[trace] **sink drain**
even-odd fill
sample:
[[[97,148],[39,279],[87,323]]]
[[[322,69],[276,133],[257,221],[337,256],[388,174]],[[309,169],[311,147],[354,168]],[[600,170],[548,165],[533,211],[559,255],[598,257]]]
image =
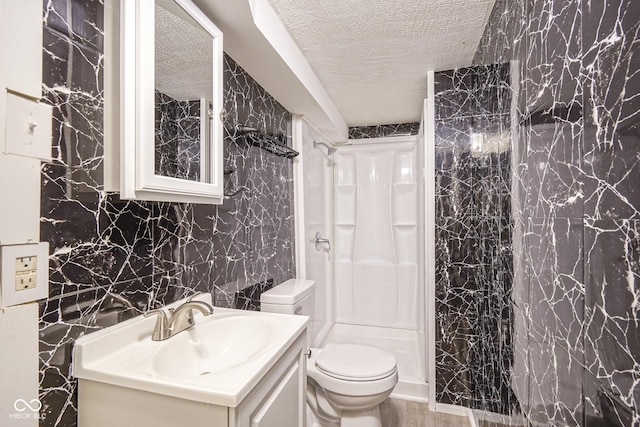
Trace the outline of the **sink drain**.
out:
[[[212,373],[210,371],[206,371],[204,372],[203,372],[199,375],[201,376]]]

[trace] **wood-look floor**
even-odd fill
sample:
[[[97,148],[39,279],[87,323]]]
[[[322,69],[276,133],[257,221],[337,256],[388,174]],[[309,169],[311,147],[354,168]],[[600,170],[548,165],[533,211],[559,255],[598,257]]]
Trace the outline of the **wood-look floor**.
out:
[[[397,399],[388,399],[380,405],[381,420],[383,427],[429,427],[433,426],[442,427],[470,427],[469,420],[465,417],[440,413],[430,412],[428,408],[428,404]]]

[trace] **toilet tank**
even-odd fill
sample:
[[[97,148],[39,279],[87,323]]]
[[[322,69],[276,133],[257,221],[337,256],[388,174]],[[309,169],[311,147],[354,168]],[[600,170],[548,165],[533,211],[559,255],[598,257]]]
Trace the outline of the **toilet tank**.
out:
[[[314,302],[315,284],[314,280],[296,279],[290,279],[283,283],[274,287],[267,291],[262,293],[260,298],[261,306],[261,311],[286,314],[296,314],[309,316],[313,320],[315,301]]]

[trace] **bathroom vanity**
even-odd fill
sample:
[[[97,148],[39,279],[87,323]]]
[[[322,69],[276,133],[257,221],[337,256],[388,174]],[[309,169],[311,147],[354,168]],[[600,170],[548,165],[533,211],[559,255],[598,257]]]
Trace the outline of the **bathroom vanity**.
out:
[[[304,424],[305,413],[307,317],[215,308],[214,313],[206,317],[194,312],[195,326],[163,341],[151,340],[155,319],[141,316],[79,338],[74,347],[72,373],[78,380],[78,423],[79,427],[138,426],[245,427],[297,427]]]

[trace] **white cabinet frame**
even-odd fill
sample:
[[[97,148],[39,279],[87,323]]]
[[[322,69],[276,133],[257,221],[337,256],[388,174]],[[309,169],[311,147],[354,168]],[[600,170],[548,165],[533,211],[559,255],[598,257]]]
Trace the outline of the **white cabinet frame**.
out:
[[[105,191],[119,191],[123,199],[220,204],[223,200],[223,127],[220,113],[223,107],[223,33],[189,0],[172,0],[179,6],[213,37],[213,92],[210,99],[201,99],[201,135],[209,134],[209,144],[201,152],[202,163],[210,166],[200,178],[210,182],[199,182],[155,174],[155,0],[107,0],[105,20],[107,30],[112,34],[106,34],[105,47]]]

